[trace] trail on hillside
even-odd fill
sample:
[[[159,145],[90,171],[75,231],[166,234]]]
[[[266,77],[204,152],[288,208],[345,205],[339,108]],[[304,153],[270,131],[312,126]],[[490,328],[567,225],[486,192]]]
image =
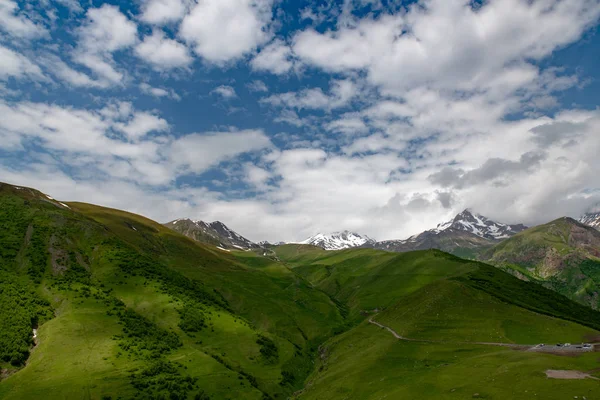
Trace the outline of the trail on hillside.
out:
[[[547,346],[540,347],[539,345],[525,344],[500,343],[494,342],[478,342],[456,341],[448,341],[425,339],[418,339],[403,337],[391,328],[372,319],[377,315],[375,315],[368,320],[370,323],[387,330],[397,339],[405,341],[425,343],[447,344],[460,345],[481,345],[503,347],[530,351],[559,354],[575,354],[594,351],[594,347],[600,345],[600,343],[591,343],[592,347],[584,350],[563,347]]]
[[[506,347],[522,349],[528,349],[534,347],[531,345],[514,344],[506,343],[484,342],[461,342],[463,341],[456,342],[436,340],[407,338],[400,335],[395,331],[391,328],[387,326],[373,320],[372,316],[369,320],[370,323],[385,329],[389,331],[394,337],[400,340],[408,341],[413,342],[432,343],[445,344],[467,344],[484,345]]]

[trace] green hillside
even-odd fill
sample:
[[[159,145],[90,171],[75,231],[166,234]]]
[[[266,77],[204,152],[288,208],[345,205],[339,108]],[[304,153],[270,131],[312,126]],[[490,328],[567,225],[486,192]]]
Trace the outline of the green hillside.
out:
[[[531,228],[500,243],[485,253],[481,258],[523,279],[535,281],[553,290],[579,302],[597,309],[600,305],[600,232],[569,218],[562,218],[546,224]]]
[[[58,202],[35,190],[0,184],[0,399],[256,399],[465,398],[477,393],[483,398],[524,398],[528,387],[540,398],[561,398],[586,395],[598,384],[595,380],[559,381],[545,379],[546,369],[576,369],[597,376],[597,359],[592,352],[568,357],[478,343],[519,344],[590,341],[600,333],[600,314],[533,283],[525,282],[488,265],[469,261],[435,250],[397,254],[370,249],[326,251],[313,246],[287,245],[274,247],[274,256],[250,251],[223,251],[194,241],[142,216],[89,204]],[[414,341],[396,340],[391,330]]]
[[[294,271],[316,287],[327,293],[337,301],[347,305],[352,316],[359,319],[361,311],[385,308],[396,300],[438,280],[462,274],[471,270],[475,267],[470,263],[437,250],[428,250],[405,253],[392,253],[369,249],[355,249],[336,251],[311,250],[305,249],[295,256],[289,249],[290,245],[286,245],[283,253],[277,247],[276,252],[282,261],[287,262]]]
[[[12,399],[35,398],[128,398],[137,396],[143,398],[183,398],[206,395],[212,398],[259,398],[282,397],[301,387],[312,366],[312,352],[317,344],[332,333],[343,322],[336,305],[325,295],[282,266],[255,255],[228,253],[202,246],[148,219],[120,211],[79,203],[61,204],[36,191],[0,185],[2,295],[14,303],[2,302],[2,321],[9,329],[2,332],[2,340],[9,343],[9,348],[3,348],[2,381],[0,385],[0,398]],[[21,368],[32,343],[32,327],[39,324],[36,344],[25,367]],[[27,293],[27,300],[13,300],[22,293]]]
[[[597,396],[599,385],[597,380],[589,379],[570,380],[548,379],[545,373],[548,369],[590,372],[592,377],[598,377],[598,353],[588,353],[572,357],[526,351],[504,347],[469,344],[408,342],[396,339],[386,330],[365,322],[356,328],[330,340],[322,346],[316,372],[309,379],[304,391],[296,397],[302,400],[331,399],[442,399],[446,400],[473,399],[518,399],[593,399]]]

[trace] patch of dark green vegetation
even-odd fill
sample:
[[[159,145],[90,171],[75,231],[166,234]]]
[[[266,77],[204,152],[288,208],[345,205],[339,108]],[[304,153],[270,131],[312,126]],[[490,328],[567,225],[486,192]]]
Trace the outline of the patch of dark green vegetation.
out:
[[[22,245],[29,225],[30,217],[25,211],[23,204],[23,200],[12,196],[2,196],[0,199],[0,244],[0,261],[11,262],[16,258]]]
[[[49,302],[39,297],[30,284],[21,278],[4,269],[0,268],[0,360],[19,367],[24,364],[28,357],[33,344],[32,329],[52,317],[52,313]]]
[[[126,308],[119,311],[118,316],[120,321],[123,325],[123,339],[120,345],[122,348],[138,354],[144,351],[149,352],[152,358],[157,358],[164,354],[181,346],[182,344],[181,340],[174,332],[165,330],[160,328],[156,325],[131,309]]]
[[[267,363],[272,364],[276,363],[279,359],[278,350],[276,344],[269,338],[260,334],[256,342],[260,347],[260,352],[263,358]]]
[[[29,259],[29,264],[27,272],[35,283],[40,283],[43,276],[46,271],[48,259],[47,242],[48,230],[44,227],[38,226],[33,228],[33,232],[31,238],[30,245],[27,250],[27,255]]]
[[[583,273],[594,281],[600,283],[600,262],[595,260],[587,259],[582,262],[579,267]]]
[[[206,319],[200,305],[193,305],[187,302],[179,312],[180,316],[180,320],[179,327],[185,332],[191,333],[200,332],[203,328],[207,327]]]
[[[176,333],[163,329],[134,311],[125,307],[124,303],[114,297],[110,297],[105,300],[112,308],[111,313],[116,313],[123,328],[123,334],[115,337],[119,342],[119,347],[131,357],[146,360],[147,364],[142,371],[130,374],[130,382],[134,388],[138,390],[137,398],[160,400],[180,400],[186,399],[196,391],[194,398],[211,399],[203,391],[199,390],[196,378],[181,373],[182,365],[178,363],[169,361],[165,358],[170,352],[182,346],[182,342]]]
[[[181,375],[178,369],[181,365],[162,359],[151,361],[150,365],[138,373],[134,373],[130,377],[131,384],[138,390],[138,398],[157,400],[181,400],[188,399],[190,395],[196,391],[193,398],[196,399],[209,400],[210,398],[202,389],[198,390],[197,378]]]
[[[321,341],[316,341],[313,343],[309,343],[308,347],[304,350],[297,346],[293,357],[284,364],[281,368],[281,379],[279,383],[280,386],[288,388],[292,391],[300,390],[304,385],[306,377],[310,375],[314,368],[314,361],[317,356],[319,346],[316,344]]]
[[[599,330],[600,330],[600,313],[573,301],[553,291],[532,283],[522,281],[491,266],[484,264],[479,264],[477,269],[455,279],[477,289],[484,291],[505,302],[542,314],[557,317]]]

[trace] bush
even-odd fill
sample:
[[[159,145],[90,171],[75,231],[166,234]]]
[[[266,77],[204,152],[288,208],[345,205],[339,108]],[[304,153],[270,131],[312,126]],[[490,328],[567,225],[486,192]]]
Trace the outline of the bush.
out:
[[[179,325],[182,330],[186,332],[197,332],[201,331],[205,327],[207,327],[204,314],[200,308],[200,305],[191,303],[186,303],[183,308],[179,311],[181,319]]]
[[[278,360],[278,350],[274,342],[268,338],[260,334],[256,342],[261,347],[260,352],[264,359],[269,363],[276,363]]]

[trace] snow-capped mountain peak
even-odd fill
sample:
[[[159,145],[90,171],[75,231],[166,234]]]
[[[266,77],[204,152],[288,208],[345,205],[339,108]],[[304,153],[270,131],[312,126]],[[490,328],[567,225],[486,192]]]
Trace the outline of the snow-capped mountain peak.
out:
[[[504,239],[510,237],[519,232],[528,228],[522,224],[514,225],[510,225],[496,222],[491,220],[486,217],[467,209],[455,216],[453,220],[438,225],[432,232],[439,233],[448,230],[466,231],[480,237],[490,239]]]
[[[194,220],[182,218],[180,218],[164,225],[179,232],[195,240],[224,248],[237,249],[242,249],[244,250],[261,247],[252,242],[229,228],[220,221],[209,222],[209,223],[199,220]]]
[[[579,222],[597,229],[600,229],[600,212],[591,212],[583,215],[579,220]]]
[[[309,244],[321,247],[327,250],[337,250],[362,246],[366,244],[372,244],[376,241],[367,236],[346,230],[341,232],[336,232],[328,234],[319,233],[299,243],[302,244]]]

